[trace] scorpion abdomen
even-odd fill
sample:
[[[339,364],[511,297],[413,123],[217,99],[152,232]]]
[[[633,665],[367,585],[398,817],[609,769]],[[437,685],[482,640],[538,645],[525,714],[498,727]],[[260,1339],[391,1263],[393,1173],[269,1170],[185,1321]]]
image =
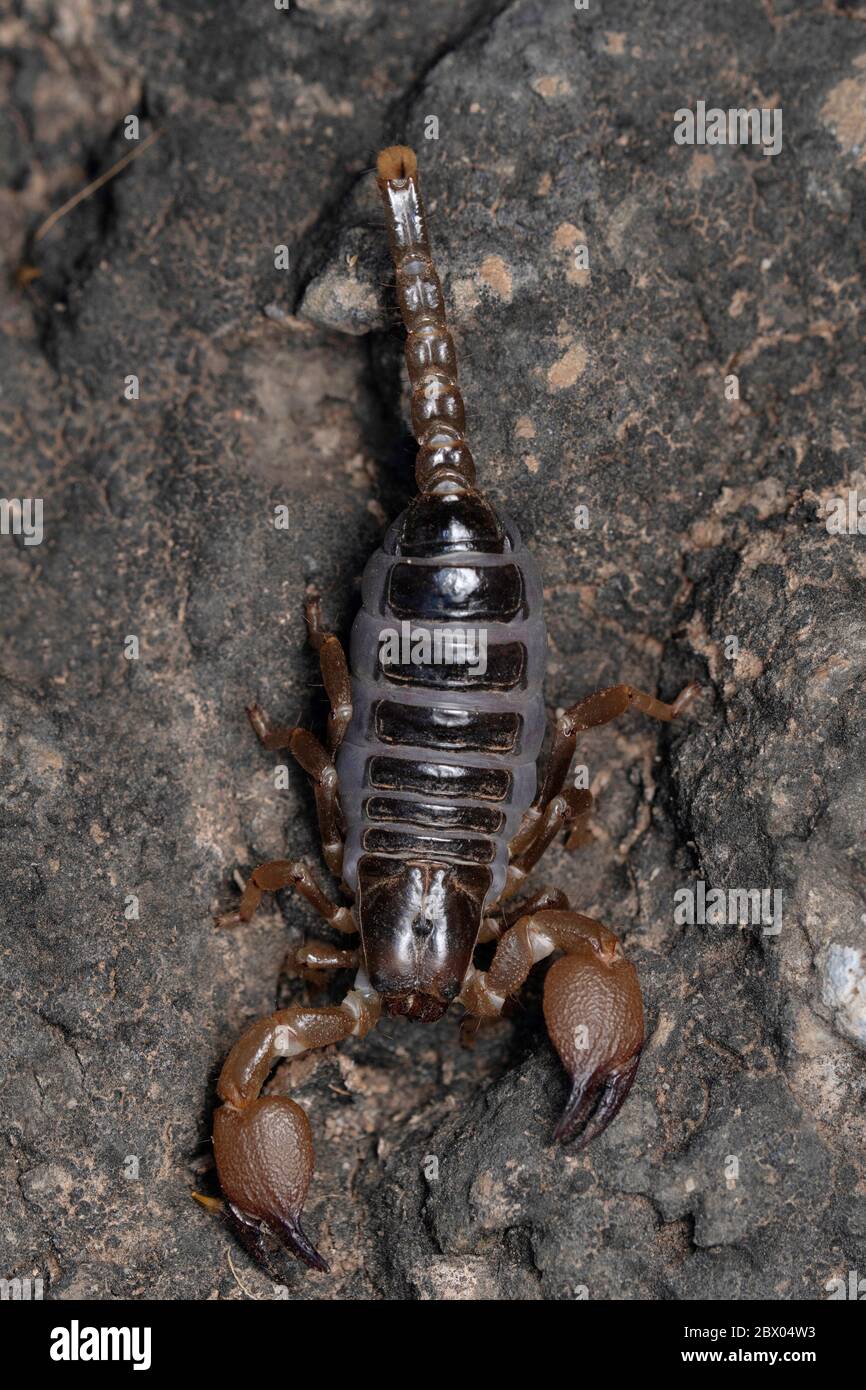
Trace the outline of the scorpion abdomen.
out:
[[[495,902],[505,884],[509,844],[536,792],[536,764],[544,737],[545,711],[541,692],[546,652],[541,586],[536,566],[513,524],[503,520],[479,492],[460,490],[448,495],[421,493],[392,526],[364,572],[361,608],[351,634],[353,718],[337,759],[346,832],[343,877],[353,893],[358,890],[359,864],[365,855],[428,864],[476,866],[488,870],[485,903]]]

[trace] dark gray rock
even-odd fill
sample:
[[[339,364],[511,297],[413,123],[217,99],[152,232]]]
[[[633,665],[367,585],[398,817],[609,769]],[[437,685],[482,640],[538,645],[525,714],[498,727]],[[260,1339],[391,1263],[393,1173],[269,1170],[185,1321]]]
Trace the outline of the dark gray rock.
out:
[[[282,1067],[273,1082],[309,1108],[319,1156],[306,1224],[334,1264],[330,1278],[287,1270],[289,1298],[812,1298],[864,1260],[863,1091],[866,1020],[864,821],[864,536],[829,531],[821,509],[865,483],[862,270],[866,35],[843,8],[622,3],[578,11],[567,5],[306,0],[291,9],[40,0],[3,22],[13,54],[0,133],[2,495],[44,498],[43,544],[2,536],[4,997],[2,1275],[41,1274],[54,1298],[269,1298],[274,1289],[189,1195],[208,1186],[214,1077],[244,1025],[305,988],[280,968],[313,919],[289,896],[241,933],[216,933],[209,912],[231,901],[233,871],[288,852],[319,866],[310,793],[300,773],[280,792],[242,714],[251,696],[282,717],[321,718],[322,694],[300,611],[305,584],[317,581],[336,630],[347,634],[364,561],[412,489],[397,329],[371,168],[379,146],[405,138],[418,148],[481,478],[535,547],[547,583],[552,708],[622,678],[669,696],[695,676],[709,692],[694,716],[671,732],[629,716],[581,746],[597,799],[592,845],[577,855],[552,849],[539,876],[622,932],[643,981],[651,1036],[632,1096],[615,1125],[584,1154],[557,1150],[549,1140],[566,1085],[541,1023],[539,980],[516,1015],[462,1050],[451,1016],[433,1029],[386,1024],[361,1043]],[[722,107],[782,103],[784,150],[675,145],[672,113],[701,99]],[[700,880],[715,888],[780,890],[782,931],[676,924],[674,893]],[[43,218],[129,150],[121,123],[131,113],[161,138],[35,242]],[[140,400],[123,399],[127,375],[139,376]]]

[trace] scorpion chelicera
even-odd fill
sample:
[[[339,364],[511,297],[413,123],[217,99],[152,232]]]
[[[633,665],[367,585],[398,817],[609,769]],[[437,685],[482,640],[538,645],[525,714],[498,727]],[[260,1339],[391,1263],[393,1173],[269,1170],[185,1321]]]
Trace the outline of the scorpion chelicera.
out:
[[[699,690],[691,682],[670,705],[625,683],[605,689],[566,709],[557,720],[544,776],[536,774],[546,725],[542,690],[546,649],[540,576],[514,525],[500,516],[476,485],[474,462],[464,437],[464,409],[440,283],[432,261],[414,151],[399,145],[381,151],[376,166],[404,324],[419,494],[391,527],[364,571],[361,610],[351,634],[351,672],[339,640],[323,629],[318,597],[309,596],[305,614],[330,704],[326,746],[300,727],[273,727],[257,704],[247,712],[265,749],[288,749],[312,780],[325,862],[354,904],[342,907],[329,899],[303,863],[280,859],[254,869],[236,911],[216,919],[224,926],[250,921],[264,894],[293,886],[336,931],[360,935],[360,945],[347,949],[311,940],[297,954],[305,969],[357,968],[354,984],[339,1007],[291,1006],[251,1025],[232,1049],[219,1076],[213,1142],[225,1214],[247,1249],[268,1269],[275,1239],[315,1270],[329,1268],[301,1228],[300,1215],[314,1166],[311,1132],[306,1113],[287,1096],[260,1094],[277,1060],[367,1034],[383,1013],[431,1023],[457,1001],[472,1019],[494,1019],[524,984],[534,964],[560,951],[544,982],[543,1010],[548,1032],[571,1080],[571,1092],[554,1137],[584,1145],[603,1131],[621,1108],[637,1071],[645,1031],[638,974],[608,927],[571,909],[562,891],[538,891],[515,909],[504,908],[561,829],[580,826],[591,806],[591,793],[566,784],[578,734],[636,707],[656,720],[671,721]],[[497,942],[487,971],[472,963],[477,944]],[[414,640],[395,651],[385,639],[408,624]]]

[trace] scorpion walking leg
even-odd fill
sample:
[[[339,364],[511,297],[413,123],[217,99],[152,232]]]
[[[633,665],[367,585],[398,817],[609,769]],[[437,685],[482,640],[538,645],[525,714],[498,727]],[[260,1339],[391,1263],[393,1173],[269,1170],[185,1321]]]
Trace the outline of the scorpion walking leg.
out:
[[[338,775],[331,756],[311,732],[299,727],[271,727],[267,717],[258,705],[254,704],[246,709],[251,725],[265,748],[272,750],[288,748],[296,760],[312,779],[324,859],[329,869],[337,878],[341,877],[343,852],[342,821],[338,797]]]
[[[234,1046],[223,1067],[216,1090],[223,1103],[214,1116],[214,1150],[219,1181],[228,1205],[229,1218],[249,1252],[268,1268],[268,1237],[274,1237],[312,1268],[327,1271],[328,1265],[306,1236],[299,1221],[314,1166],[312,1137],[306,1113],[292,1100],[283,1096],[261,1096],[261,1089],[277,1060],[343,1041],[351,1035],[363,1036],[375,1025],[379,1012],[379,997],[368,989],[350,991],[340,1007],[311,1008],[294,1007],[281,1010],[252,1025]]]
[[[354,968],[356,971],[362,964],[360,949],[342,949],[327,942],[315,939],[308,939],[292,953],[291,962],[294,972],[316,988],[322,988],[326,982],[326,972],[342,969]]]
[[[358,967],[360,963],[360,949],[341,949],[321,940],[309,939],[295,953],[295,963],[312,971]]]
[[[560,949],[566,953],[547,973],[544,990],[544,1013],[548,1032],[572,1081],[572,1092],[554,1135],[557,1140],[568,1141],[582,1128],[578,1148],[601,1133],[618,1112],[634,1080],[644,1039],[643,1005],[635,968],[624,956],[616,936],[599,922],[572,911],[540,910],[523,917],[501,937],[488,972],[471,971],[460,997],[467,1010],[483,1018],[499,1015],[506,999],[520,989],[534,964]]]
[[[335,635],[325,632],[322,626],[320,598],[313,592],[306,601],[305,608],[309,639],[319,654],[322,677],[331,704],[327,732],[327,745],[332,757],[340,745],[352,718],[352,698],[351,683],[347,661],[341,644]]]
[[[551,800],[559,794],[565,784],[579,733],[609,723],[633,705],[652,718],[668,723],[681,714],[700,692],[701,686],[692,681],[680,693],[672,703],[668,704],[627,684],[620,684],[595,693],[566,710],[557,720],[545,775],[532,806],[527,812],[511,844],[512,855],[519,855],[531,841],[539,820]]]
[[[508,868],[506,883],[500,898],[510,897],[521,888],[526,878],[555,837],[566,825],[576,821],[584,822],[592,807],[592,794],[586,790],[574,788],[562,790],[548,802],[531,823],[523,822],[527,829],[525,836],[522,826],[508,848],[511,856]]]
[[[276,892],[288,886],[294,887],[333,928],[346,933],[356,933],[358,929],[350,909],[333,903],[322,890],[306,866],[302,862],[277,860],[263,864],[254,869],[244,889],[238,909],[234,912],[218,916],[215,923],[220,927],[233,927],[249,921],[259,906],[264,892]]]

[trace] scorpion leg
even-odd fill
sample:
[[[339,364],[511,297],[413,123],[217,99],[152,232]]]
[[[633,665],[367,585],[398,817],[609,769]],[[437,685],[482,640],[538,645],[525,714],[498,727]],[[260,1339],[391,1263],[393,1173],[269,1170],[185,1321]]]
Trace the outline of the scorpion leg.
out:
[[[313,971],[332,969],[357,968],[360,963],[360,949],[343,949],[326,942],[310,938],[295,953],[295,960],[298,965]]]
[[[243,891],[239,907],[235,912],[220,915],[215,920],[218,927],[232,927],[250,921],[259,906],[264,892],[276,892],[288,886],[295,888],[333,928],[346,933],[357,933],[358,928],[350,909],[333,903],[321,889],[305,864],[299,861],[287,861],[277,860],[263,864],[254,869]]]
[[[309,640],[319,654],[321,673],[330,704],[330,710],[327,732],[327,745],[332,757],[340,745],[352,718],[352,696],[350,676],[346,657],[339,639],[333,634],[325,632],[322,626],[320,597],[312,591],[305,602],[305,614],[308,627]]]
[[[643,1006],[636,970],[624,956],[616,936],[599,922],[573,911],[543,910],[528,913],[502,935],[488,972],[470,971],[460,999],[469,1012],[485,1019],[499,1015],[506,999],[520,989],[534,964],[560,949],[565,953],[548,971],[544,989],[544,1014],[548,1032],[572,1082],[572,1091],[553,1137],[566,1142],[580,1130],[579,1149],[603,1131],[618,1112],[635,1077],[644,1038]]]
[[[274,1237],[311,1268],[326,1271],[329,1266],[305,1235],[299,1220],[314,1166],[312,1137],[306,1112],[287,1096],[261,1096],[262,1087],[278,1059],[344,1041],[348,1036],[363,1036],[375,1025],[379,1014],[379,997],[367,987],[350,991],[340,1007],[309,1008],[298,1006],[280,1010],[250,1026],[231,1051],[223,1067],[216,1090],[223,1103],[214,1115],[214,1150],[219,1181],[228,1205],[228,1216],[248,1250],[267,1266],[267,1238]]]
[[[290,972],[300,977],[315,988],[320,989],[325,986],[327,978],[326,972],[342,969],[354,968],[356,971],[362,964],[360,949],[342,949],[330,943],[315,939],[309,939],[289,954],[286,962]]]
[[[692,681],[680,693],[672,703],[668,704],[627,684],[616,685],[595,693],[566,710],[556,723],[553,742],[545,778],[535,804],[542,809],[563,785],[567,776],[579,733],[608,723],[623,713],[633,705],[650,717],[663,722],[671,722],[689,706],[700,691],[700,686]]]
[[[272,727],[260,707],[256,703],[246,710],[253,728],[264,747],[270,750],[288,748],[294,758],[312,779],[324,859],[329,869],[337,878],[341,878],[343,851],[342,822],[338,796],[338,774],[332,758],[315,736],[305,729],[295,726]]]
[[[551,799],[532,823],[520,847],[521,830],[509,846],[511,856],[505,886],[501,895],[503,899],[511,896],[520,889],[529,874],[557,834],[567,825],[575,821],[584,822],[592,807],[592,796],[590,792],[575,788],[566,788]],[[517,842],[518,848],[516,854],[514,846]]]
[[[533,804],[527,812],[510,846],[512,855],[518,855],[531,843],[539,820],[552,799],[560,793],[567,777],[579,733],[609,723],[633,705],[650,717],[663,722],[670,722],[681,714],[702,690],[698,683],[691,681],[669,705],[625,683],[601,690],[570,707],[557,719],[545,775]]]

